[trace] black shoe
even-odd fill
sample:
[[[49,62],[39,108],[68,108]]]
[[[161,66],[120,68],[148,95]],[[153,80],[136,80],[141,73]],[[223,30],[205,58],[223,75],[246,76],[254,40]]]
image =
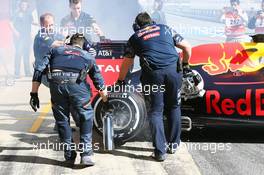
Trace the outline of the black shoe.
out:
[[[92,160],[91,156],[83,156],[82,155],[80,164],[86,166],[94,166],[95,164],[96,163]]]
[[[159,155],[154,153],[152,154],[152,158],[159,162],[162,162],[166,160],[166,154]]]
[[[66,158],[65,156],[65,163],[70,165],[74,165],[76,157],[77,157],[77,155],[76,151],[72,151],[71,153],[71,157],[70,158]]]

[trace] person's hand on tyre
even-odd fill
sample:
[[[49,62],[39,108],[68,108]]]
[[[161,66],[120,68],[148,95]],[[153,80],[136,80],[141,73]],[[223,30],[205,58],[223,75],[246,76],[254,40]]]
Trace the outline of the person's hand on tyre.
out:
[[[107,88],[103,89],[105,90],[100,90],[99,93],[103,101],[103,102],[107,102],[108,98],[108,95]]]

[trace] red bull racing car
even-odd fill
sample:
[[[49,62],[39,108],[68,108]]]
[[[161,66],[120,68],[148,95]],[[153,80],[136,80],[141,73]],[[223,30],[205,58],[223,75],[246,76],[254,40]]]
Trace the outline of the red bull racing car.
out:
[[[262,126],[264,123],[264,84],[264,49],[263,36],[260,35],[253,38],[255,42],[247,43],[221,43],[200,45],[192,48],[192,56],[189,62],[192,69],[203,78],[205,94],[201,97],[185,98],[182,99],[182,123],[183,129],[188,131],[195,127],[238,125],[247,125]],[[109,93],[109,102],[113,109],[113,115],[114,137],[115,141],[120,141],[124,142],[129,140],[137,135],[143,127],[146,121],[146,106],[142,94],[136,91],[130,92],[124,92],[120,90]],[[107,85],[113,85],[117,79],[124,52],[126,45],[126,41],[114,41],[109,43],[99,43],[95,46],[97,63],[101,69]],[[95,110],[95,115],[94,124],[98,131],[102,134],[103,126],[102,120],[104,111],[102,101],[98,94],[93,99],[93,106]],[[141,70],[133,71],[132,69],[127,77],[127,82],[135,86],[140,85],[140,80]]]

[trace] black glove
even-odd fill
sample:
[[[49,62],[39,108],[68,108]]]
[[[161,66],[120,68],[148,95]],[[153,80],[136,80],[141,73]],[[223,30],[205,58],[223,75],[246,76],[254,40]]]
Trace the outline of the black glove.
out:
[[[39,102],[38,93],[32,93],[31,91],[30,96],[31,96],[30,100],[30,104],[32,108],[36,113],[37,109],[38,107],[39,109]]]
[[[190,68],[188,63],[182,63],[183,73],[183,75],[186,75],[193,72],[192,71]]]

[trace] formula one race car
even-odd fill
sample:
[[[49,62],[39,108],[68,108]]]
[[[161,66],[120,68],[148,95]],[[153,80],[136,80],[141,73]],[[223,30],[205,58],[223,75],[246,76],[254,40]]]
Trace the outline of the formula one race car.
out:
[[[200,89],[204,88],[206,92],[199,95],[200,91],[183,95],[182,106],[182,125],[183,129],[188,131],[195,127],[237,125],[247,125],[262,126],[264,123],[264,63],[264,49],[263,36],[259,35],[253,38],[255,42],[247,43],[221,43],[201,45],[197,46],[192,49],[192,56],[190,60],[190,64],[194,74],[198,75],[203,80]],[[124,142],[129,140],[137,135],[143,127],[146,120],[146,106],[142,94],[138,92],[125,92],[121,91],[109,93],[109,102],[113,109],[113,115],[114,137],[115,141],[120,141]],[[122,57],[127,43],[123,41],[114,41],[110,43],[98,43],[94,48],[96,51],[96,60],[108,85],[113,85],[117,79],[122,61]],[[93,99],[93,105],[95,112],[94,125],[101,134],[103,130],[103,124],[102,120],[105,112],[103,108],[102,100],[97,94]],[[136,71],[131,70],[126,81],[136,87],[140,85],[140,70]],[[187,83],[183,83],[183,89],[187,88],[184,92],[188,92],[188,84],[188,79],[184,79]],[[200,98],[197,96],[204,96]]]

